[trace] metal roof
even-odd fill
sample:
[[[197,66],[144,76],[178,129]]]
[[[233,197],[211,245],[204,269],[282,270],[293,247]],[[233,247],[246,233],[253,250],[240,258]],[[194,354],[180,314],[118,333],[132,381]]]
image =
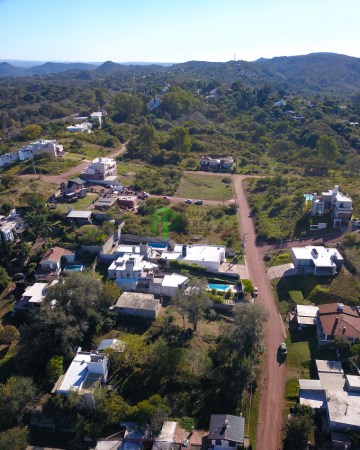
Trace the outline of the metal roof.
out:
[[[225,414],[212,414],[210,423],[209,432],[209,439],[214,440],[225,440],[240,443],[244,442],[245,417],[236,416]],[[225,420],[227,420],[229,424],[225,425]]]
[[[92,213],[91,211],[79,210],[72,210],[67,216],[67,218],[88,218],[90,217]]]

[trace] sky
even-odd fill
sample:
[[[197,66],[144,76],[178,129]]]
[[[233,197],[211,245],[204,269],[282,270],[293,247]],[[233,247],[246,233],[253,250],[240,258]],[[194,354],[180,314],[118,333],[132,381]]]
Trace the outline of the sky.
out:
[[[360,0],[158,0],[0,0],[0,59],[99,62],[110,60],[116,62],[140,61],[145,62],[183,62],[192,60],[213,61],[227,61],[235,57],[240,60],[253,61],[261,57],[287,56],[321,52],[331,52],[360,57],[359,36]]]

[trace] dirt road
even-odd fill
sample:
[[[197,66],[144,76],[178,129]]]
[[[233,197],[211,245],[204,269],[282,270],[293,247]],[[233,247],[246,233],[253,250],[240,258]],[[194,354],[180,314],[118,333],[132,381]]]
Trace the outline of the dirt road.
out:
[[[247,233],[245,242],[246,260],[251,280],[260,292],[256,300],[260,304],[270,313],[270,318],[265,327],[265,342],[264,376],[260,404],[256,446],[257,450],[278,450],[281,446],[281,431],[283,420],[285,373],[284,364],[277,363],[277,353],[280,342],[284,342],[284,330],[282,321],[278,313],[274,300],[270,282],[265,272],[265,267],[262,259],[264,251],[257,244],[253,221],[250,214],[250,210],[243,185],[243,179],[248,176],[232,175],[235,190],[242,233]],[[201,171],[196,174],[202,175]]]
[[[208,200],[203,200],[203,204],[210,205],[219,206],[217,205],[221,205],[224,203],[222,201]],[[170,201],[175,202],[183,202],[187,199],[185,198],[183,198],[170,196]],[[163,198],[163,196],[150,194],[149,197],[152,198]],[[234,203],[234,200],[229,200],[224,202],[225,205],[229,205],[230,203]],[[199,208],[201,208],[201,205],[199,205]],[[194,203],[195,199],[194,201],[193,199],[193,205]]]

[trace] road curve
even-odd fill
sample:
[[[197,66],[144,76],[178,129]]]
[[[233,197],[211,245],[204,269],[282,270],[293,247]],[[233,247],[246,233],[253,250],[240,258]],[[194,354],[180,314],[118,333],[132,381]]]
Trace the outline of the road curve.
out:
[[[259,411],[256,446],[256,450],[278,450],[281,446],[281,430],[283,422],[285,371],[284,363],[280,365],[277,361],[277,351],[280,343],[284,341],[284,329],[282,320],[277,310],[274,299],[270,282],[265,272],[265,268],[262,257],[263,251],[256,243],[256,236],[243,184],[243,180],[250,176],[232,175],[236,197],[236,201],[239,206],[238,212],[240,217],[241,233],[247,233],[245,242],[246,260],[251,280],[260,292],[256,300],[260,304],[271,314],[269,320],[265,327],[265,347],[263,379]],[[209,175],[209,173],[195,172],[199,175],[204,174]]]

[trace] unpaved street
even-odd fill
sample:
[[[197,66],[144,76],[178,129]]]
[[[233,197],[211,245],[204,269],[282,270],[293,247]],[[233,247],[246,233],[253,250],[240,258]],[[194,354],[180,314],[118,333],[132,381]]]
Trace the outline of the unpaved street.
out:
[[[247,233],[245,246],[247,267],[252,281],[259,291],[259,295],[256,300],[260,304],[270,313],[270,318],[265,327],[265,351],[264,374],[259,412],[256,446],[257,450],[278,450],[281,446],[281,431],[283,420],[285,373],[284,363],[280,365],[277,361],[277,351],[280,343],[284,341],[284,330],[282,321],[279,315],[275,304],[269,279],[265,272],[265,267],[262,259],[263,251],[256,243],[256,237],[250,212],[242,181],[248,176],[232,175],[240,217],[241,233]],[[200,176],[202,172],[197,172]]]

